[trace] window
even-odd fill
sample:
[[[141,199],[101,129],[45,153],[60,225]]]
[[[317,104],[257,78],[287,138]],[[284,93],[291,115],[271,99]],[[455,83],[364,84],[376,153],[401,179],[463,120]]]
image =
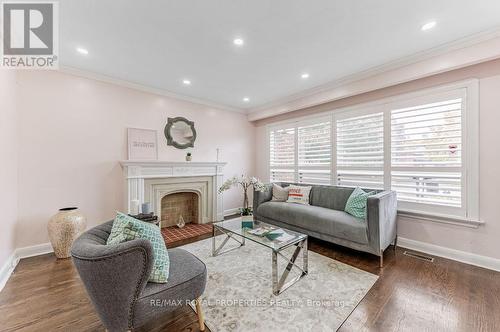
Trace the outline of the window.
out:
[[[438,102],[391,110],[391,188],[398,192],[398,198],[404,208],[414,209],[426,205],[437,212],[463,214],[465,205],[463,201],[463,182],[464,172],[462,160],[462,142],[463,138],[462,123],[464,98],[458,98],[446,99]]]
[[[392,98],[350,109],[338,110],[314,119],[309,118],[287,125],[269,128],[270,158],[270,178],[272,182],[280,181],[360,187],[368,189],[391,189],[398,192],[398,210],[412,213],[429,214],[451,218],[478,221],[478,91],[478,81],[470,81]]]
[[[322,118],[315,121],[307,121],[294,123],[293,125],[275,128],[269,131],[270,155],[270,178],[271,182],[283,181],[316,184],[331,184],[331,152],[332,148],[331,137],[331,120]]]
[[[337,184],[343,186],[358,186],[366,188],[383,189],[384,185],[384,179],[383,175],[384,167],[384,120],[383,113],[377,113],[366,115],[336,120],[336,130],[337,138],[336,142],[337,164]]]

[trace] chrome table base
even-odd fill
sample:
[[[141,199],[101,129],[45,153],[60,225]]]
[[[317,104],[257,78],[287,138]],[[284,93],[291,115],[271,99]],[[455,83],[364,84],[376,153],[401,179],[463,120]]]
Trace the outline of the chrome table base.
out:
[[[291,243],[291,244],[278,250],[272,250],[272,276],[273,294],[278,295],[294,284],[299,280],[308,274],[308,239],[306,238],[295,243]],[[212,256],[216,256],[239,248],[245,245],[245,237],[234,234],[214,225],[213,229],[212,244]],[[282,257],[286,262],[286,266],[280,277],[278,270],[278,256]],[[291,246],[295,246],[295,250],[290,258],[283,255],[282,251]],[[301,273],[287,282],[288,276],[293,267],[297,268]],[[238,246],[223,250],[230,238],[240,244]],[[217,231],[225,235],[227,235],[219,246],[216,245],[216,239]],[[302,250],[302,267],[296,264],[295,262],[301,252]],[[241,237],[241,241],[237,239]]]
[[[301,241],[295,244],[296,247],[291,257],[289,259],[281,253],[284,248],[279,251],[273,250],[272,253],[272,271],[273,293],[274,295],[278,295],[294,284],[299,280],[308,274],[308,258],[307,237]],[[279,276],[278,269],[278,256],[280,256],[287,261],[287,265],[280,278]],[[288,282],[286,282],[288,276],[293,267],[295,267],[301,271],[301,273]],[[300,253],[302,251],[303,262],[302,263],[302,267],[298,266],[295,262]]]

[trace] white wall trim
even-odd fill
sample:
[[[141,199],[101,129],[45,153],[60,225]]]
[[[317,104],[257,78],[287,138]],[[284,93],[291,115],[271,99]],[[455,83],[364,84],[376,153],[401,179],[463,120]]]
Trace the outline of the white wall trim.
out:
[[[240,208],[234,208],[230,209],[224,210],[224,217],[234,215],[239,213],[240,212]]]
[[[54,252],[50,243],[45,243],[37,245],[19,248],[13,251],[4,264],[0,268],[0,290],[1,292],[20,260],[21,259],[36,256]],[[224,216],[230,216],[239,213],[239,208],[234,208],[230,209],[224,210]]]
[[[398,246],[407,249],[418,251],[432,255],[441,257],[484,268],[494,270],[500,272],[500,259],[493,258],[457,250],[436,245],[418,241],[402,237],[398,237]],[[0,269],[0,291],[2,290],[18,263],[20,259],[41,255],[53,252],[50,242],[21,248],[15,250]],[[224,217],[238,213],[238,208],[224,210]]]
[[[401,237],[398,237],[398,246],[404,248],[422,252],[431,255],[449,259],[468,264],[500,272],[500,259],[493,258],[445,247]]]
[[[465,89],[473,95],[478,95],[473,99],[479,99],[479,79],[475,78],[471,78],[448,83],[436,85],[420,89],[374,100],[343,107],[335,108],[310,115],[305,115],[284,120],[276,121],[266,124],[267,128],[273,129],[282,127],[299,122],[316,120],[333,115],[337,117],[342,116],[342,114],[348,114],[349,116],[357,112],[361,115],[369,113],[381,112],[374,109],[383,107],[388,104],[403,102],[419,98],[424,98],[430,95],[445,93],[460,89]],[[478,112],[479,109],[476,103],[473,106],[473,112]]]
[[[487,223],[481,220],[462,218],[454,216],[450,216],[431,213],[428,214],[417,211],[404,210],[398,209],[398,218],[411,221],[420,222],[425,221],[423,222],[439,223],[457,226],[475,229],[480,228],[478,227],[483,226]]]
[[[59,71],[63,73],[81,77],[98,81],[123,87],[139,91],[189,102],[204,106],[221,110],[234,112],[243,114],[247,114],[247,110],[233,107],[200,98],[192,97],[176,93],[163,89],[151,87],[140,83],[125,80],[89,71],[67,66],[59,66]]]
[[[401,83],[494,59],[500,57],[500,28],[498,27],[469,36],[371,68],[316,87],[311,89],[305,90],[254,108],[246,109],[233,107],[206,99],[193,97],[177,93],[164,89],[152,87],[141,83],[125,80],[90,71],[68,66],[60,66],[60,72],[112,84],[140,91],[182,100],[217,109],[247,114],[250,121],[254,121],[344,98]],[[373,84],[371,79],[387,73],[393,73],[401,69],[405,69],[398,75],[393,75],[389,81],[377,79],[377,84]],[[429,61],[429,71],[419,70],[412,71],[404,68]],[[457,60],[443,62],[436,58],[440,56],[446,56],[453,52],[457,53]],[[336,91],[340,88],[344,92],[341,96]],[[370,84],[359,84],[365,80]]]
[[[0,291],[2,290],[13,272],[15,268],[21,259],[36,256],[45,254],[53,252],[53,249],[50,243],[45,243],[27,247],[25,247],[16,249],[9,257],[2,267],[0,269]]]
[[[7,260],[4,264],[0,269],[0,291],[2,290],[10,277],[16,266],[18,262],[17,258],[16,260],[15,252],[13,252],[7,259]]]
[[[454,42],[376,67],[343,78],[287,97],[259,107],[253,108],[248,111],[248,121],[255,121],[330,102],[411,81],[495,59],[500,58],[500,29],[496,28]]]
[[[44,244],[40,244],[32,246],[20,248],[16,249],[15,253],[17,259],[21,259],[36,256],[54,252],[53,251],[53,249],[50,243],[42,243]]]

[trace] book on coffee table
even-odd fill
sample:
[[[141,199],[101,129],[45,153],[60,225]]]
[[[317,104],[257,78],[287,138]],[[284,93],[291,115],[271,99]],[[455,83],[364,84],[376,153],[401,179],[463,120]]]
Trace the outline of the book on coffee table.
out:
[[[268,233],[276,229],[274,228],[264,227],[261,227],[248,231],[248,233],[259,236],[264,236]]]
[[[294,238],[294,236],[290,234],[289,234],[282,229],[280,228],[275,228],[259,227],[259,228],[249,231],[250,234],[256,235],[261,237],[265,237],[270,240],[283,242],[288,241]]]

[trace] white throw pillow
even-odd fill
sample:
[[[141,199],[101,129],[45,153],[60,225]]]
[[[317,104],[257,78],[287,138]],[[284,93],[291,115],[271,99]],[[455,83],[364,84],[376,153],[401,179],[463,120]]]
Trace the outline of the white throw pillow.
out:
[[[289,189],[288,194],[288,198],[287,202],[292,203],[297,203],[307,205],[309,205],[309,195],[312,188],[311,186],[301,186],[291,185],[287,188]]]
[[[288,198],[288,193],[289,189],[288,187],[284,188],[278,185],[274,184],[273,183],[272,194],[272,201],[282,202],[286,202]]]

